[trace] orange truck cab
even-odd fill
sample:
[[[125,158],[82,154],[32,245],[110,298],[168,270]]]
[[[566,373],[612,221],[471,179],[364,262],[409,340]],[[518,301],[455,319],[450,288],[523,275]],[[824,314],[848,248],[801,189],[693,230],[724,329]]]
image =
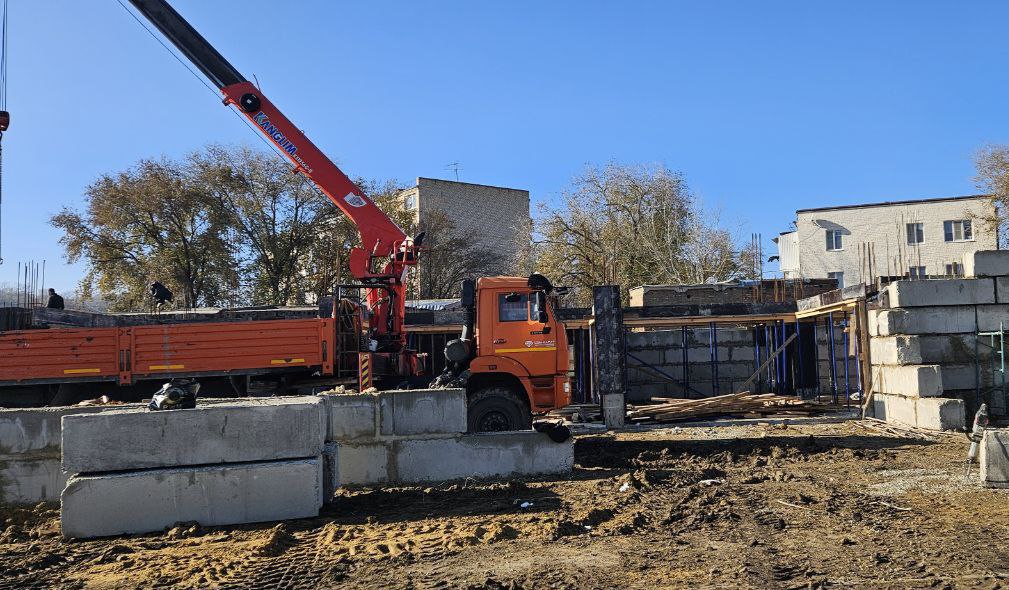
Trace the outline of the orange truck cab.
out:
[[[555,317],[556,300],[551,283],[543,275],[534,274],[528,278],[514,277],[489,277],[463,281],[462,300],[465,318],[461,337],[448,342],[445,349],[447,368],[435,381],[436,386],[463,387],[467,390],[469,430],[474,432],[529,429],[533,415],[568,405],[571,397],[568,373],[568,342],[564,325]]]

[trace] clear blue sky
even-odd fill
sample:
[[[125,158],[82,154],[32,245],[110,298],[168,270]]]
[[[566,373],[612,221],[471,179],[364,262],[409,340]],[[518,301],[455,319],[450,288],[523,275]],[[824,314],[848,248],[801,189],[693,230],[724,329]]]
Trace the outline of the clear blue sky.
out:
[[[265,93],[351,175],[411,182],[415,176],[452,177],[446,163],[461,161],[460,180],[530,189],[534,201],[555,199],[586,163],[659,162],[684,172],[694,190],[745,236],[762,231],[765,242],[789,225],[797,208],[872,201],[974,193],[972,154],[983,143],[1009,141],[1009,45],[1004,41],[1009,4],[998,2],[593,2],[401,2],[173,0],[173,5],[246,76],[256,75]],[[17,260],[46,259],[50,285],[71,292],[83,270],[63,263],[57,234],[46,222],[61,206],[80,204],[83,189],[101,174],[126,168],[142,157],[181,155],[208,142],[263,144],[112,0],[10,2],[8,100],[13,126],[4,136],[3,253],[0,282],[13,282]]]

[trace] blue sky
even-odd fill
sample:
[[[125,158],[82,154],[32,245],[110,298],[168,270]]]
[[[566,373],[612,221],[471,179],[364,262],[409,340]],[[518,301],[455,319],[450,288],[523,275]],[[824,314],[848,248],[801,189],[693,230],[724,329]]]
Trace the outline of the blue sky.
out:
[[[461,162],[460,180],[530,189],[534,201],[554,200],[587,163],[661,163],[683,172],[696,193],[742,236],[762,231],[768,252],[771,237],[788,227],[796,208],[974,193],[972,154],[983,143],[1008,143],[1009,47],[1003,39],[1009,4],[996,2],[546,2],[462,2],[222,1],[174,0],[172,4],[246,76],[256,76],[264,92],[350,175],[410,182],[417,176],[452,178],[446,163]],[[8,105],[13,125],[5,135],[1,282],[13,282],[17,260],[47,260],[48,283],[71,292],[84,268],[63,264],[58,234],[46,221],[63,205],[80,205],[83,189],[102,173],[125,169],[142,157],[181,155],[208,142],[263,144],[112,0],[10,2]]]

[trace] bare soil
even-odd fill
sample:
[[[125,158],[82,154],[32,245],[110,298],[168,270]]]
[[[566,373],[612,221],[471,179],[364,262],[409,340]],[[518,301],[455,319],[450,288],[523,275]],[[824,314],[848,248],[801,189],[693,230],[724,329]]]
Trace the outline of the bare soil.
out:
[[[569,477],[495,483],[469,482],[438,486],[347,490],[318,518],[273,524],[210,528],[181,524],[164,533],[89,541],[61,540],[57,505],[0,510],[0,588],[117,588],[121,587],[246,588],[655,588],[699,587],[722,588],[1000,588],[1009,576],[1009,492],[979,489],[976,477],[965,483],[962,472],[967,440],[962,435],[933,442],[890,436],[849,422],[837,424],[698,427],[580,437],[576,445],[577,470]]]

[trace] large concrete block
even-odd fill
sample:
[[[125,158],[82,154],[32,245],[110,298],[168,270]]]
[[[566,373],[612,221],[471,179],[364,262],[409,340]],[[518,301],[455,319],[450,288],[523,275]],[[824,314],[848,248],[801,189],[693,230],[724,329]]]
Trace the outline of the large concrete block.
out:
[[[61,469],[59,457],[23,460],[13,459],[0,459],[0,504],[33,504],[43,501],[58,501],[67,478]]]
[[[87,414],[121,410],[128,407],[140,407],[137,405],[121,406],[79,406],[21,409],[0,409],[0,460],[7,456],[13,457],[28,454],[35,456],[48,456],[59,457],[61,442],[61,420],[63,416],[73,414]]]
[[[392,441],[365,443],[337,443],[338,478],[339,486],[361,485],[390,482],[390,457],[392,453]],[[442,457],[446,461],[451,461],[452,457]]]
[[[868,331],[870,336],[876,336],[880,335],[878,329],[878,316],[881,310],[875,309],[867,309],[867,323]]]
[[[339,457],[339,443],[331,442],[326,442],[321,458],[322,460],[323,496],[325,504],[333,501],[336,489],[340,486]]]
[[[371,394],[321,394],[326,403],[328,411],[328,425],[326,437],[326,441],[347,441],[361,439],[372,439],[376,437],[378,432],[378,396]]]
[[[878,419],[893,423],[915,426],[917,422],[916,408],[915,399],[902,396],[876,392],[873,397],[873,404],[874,416]]]
[[[1005,304],[1009,303],[1009,277],[998,277],[995,279],[996,289],[996,294],[997,302],[1001,304]]]
[[[143,409],[113,411],[97,414],[64,416],[62,422],[62,468],[69,473],[97,472],[296,458],[321,455],[326,429],[325,401],[315,396],[301,397],[259,399],[209,405],[185,410],[151,411]]]
[[[874,391],[911,397],[936,397],[941,396],[943,389],[942,373],[939,365],[907,365],[903,366],[881,365],[872,366],[873,386]]]
[[[974,334],[950,334],[946,335],[922,335],[917,337],[923,364],[973,364],[975,356],[974,351],[976,338]]]
[[[322,464],[319,457],[309,459],[134,471],[96,475],[71,477],[62,495],[61,520],[63,535],[69,538],[83,538],[159,531],[178,522],[195,521],[205,526],[215,526],[314,517],[323,503]]]
[[[920,398],[915,401],[916,409],[917,427],[921,428],[944,431],[961,430],[965,427],[965,405],[963,400],[951,398]]]
[[[870,341],[870,357],[874,364],[885,365],[906,365],[923,363],[919,340],[919,336],[911,335],[898,335],[896,336],[885,336],[872,337]]]
[[[980,447],[979,459],[981,484],[986,487],[999,488],[1009,488],[1009,429],[990,429],[985,430]]]
[[[973,364],[944,364],[942,367],[942,378],[944,391],[956,390],[975,390],[979,380],[982,387],[987,387],[992,385],[992,374],[991,367],[983,364],[981,366]]]
[[[378,393],[380,416],[380,433],[385,436],[410,436],[430,434],[450,434],[466,432],[467,426],[466,392],[462,389],[433,389],[425,390],[389,391]]]
[[[963,272],[966,277],[1002,277],[1009,276],[1009,251],[1005,250],[993,250],[985,251],[978,251],[965,253],[963,257]]]
[[[971,306],[942,306],[905,309],[879,310],[877,317],[877,333],[881,336],[894,335],[972,333],[976,332],[975,309]]]
[[[1009,305],[982,305],[976,307],[978,331],[998,331],[1001,329],[1009,329]]]
[[[395,455],[398,481],[407,482],[441,481],[468,478],[506,478],[516,476],[569,473],[574,465],[573,438],[561,443],[552,442],[545,434],[529,432],[483,433],[444,439],[422,439],[397,441]]]
[[[958,305],[995,304],[994,281],[988,277],[978,279],[944,279],[922,280],[903,280],[892,283],[885,288],[883,298],[889,308],[899,308]]]

